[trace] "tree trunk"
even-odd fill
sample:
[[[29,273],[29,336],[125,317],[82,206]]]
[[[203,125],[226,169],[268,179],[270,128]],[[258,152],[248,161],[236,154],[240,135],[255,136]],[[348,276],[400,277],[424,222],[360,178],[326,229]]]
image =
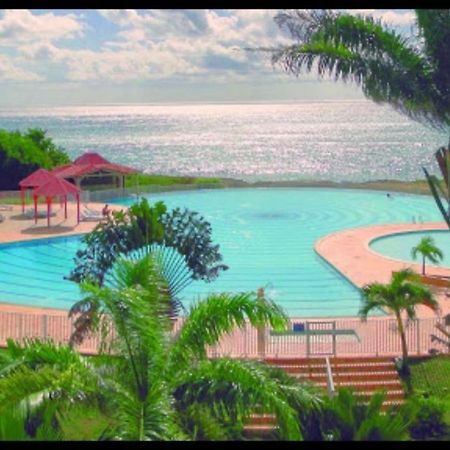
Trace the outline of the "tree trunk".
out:
[[[402,319],[399,311],[395,314],[397,320],[398,328],[401,339],[402,353],[402,370],[404,373],[408,373],[408,352],[406,340],[405,332]]]
[[[422,270],[422,274],[425,275],[425,256],[423,256]]]

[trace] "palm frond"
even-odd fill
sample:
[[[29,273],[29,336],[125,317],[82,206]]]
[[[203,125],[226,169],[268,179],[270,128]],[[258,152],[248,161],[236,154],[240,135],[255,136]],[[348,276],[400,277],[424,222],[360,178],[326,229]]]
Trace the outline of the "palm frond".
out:
[[[286,315],[279,306],[269,300],[260,301],[254,293],[245,293],[234,295],[226,293],[222,293],[209,296],[203,301],[193,305],[173,345],[170,355],[171,364],[175,365],[188,363],[191,359],[206,358],[207,346],[216,344],[224,334],[230,333],[237,327],[241,328],[245,326],[247,319],[252,326],[269,325],[275,329],[284,329],[287,323]]]
[[[449,89],[450,79],[448,73],[448,64],[444,75],[435,67],[435,63],[418,48],[393,30],[388,28],[379,21],[369,17],[331,12],[327,10],[318,10],[303,11],[296,10],[280,13],[274,18],[281,28],[286,27],[298,43],[279,49],[272,49],[272,63],[281,65],[285,70],[298,76],[304,72],[317,71],[319,76],[326,74],[333,76],[335,80],[351,81],[361,86],[363,93],[373,101],[389,103],[393,108],[414,119],[425,122],[438,128],[450,126]],[[444,43],[450,34],[448,22],[444,26]],[[448,58],[439,57],[440,63]],[[435,41],[440,39],[435,35]]]
[[[201,402],[208,405],[217,412],[233,418],[235,422],[243,423],[255,409],[275,414],[282,438],[296,440],[301,438],[301,433],[297,418],[296,410],[292,407],[286,394],[283,390],[282,385],[275,377],[270,368],[256,362],[222,358],[220,359],[200,362],[197,366],[183,373],[177,381],[177,387],[175,395],[180,407],[186,407],[193,402]]]

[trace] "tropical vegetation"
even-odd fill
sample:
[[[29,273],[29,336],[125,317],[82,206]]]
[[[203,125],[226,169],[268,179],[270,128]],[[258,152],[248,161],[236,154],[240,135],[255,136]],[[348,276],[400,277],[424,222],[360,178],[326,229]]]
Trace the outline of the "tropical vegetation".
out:
[[[70,159],[64,149],[56,145],[51,138],[47,136],[47,132],[38,128],[30,128],[27,132],[0,130],[0,172],[2,175],[0,178],[0,190],[17,190],[19,181],[27,176],[31,173],[39,168],[51,169],[59,165],[69,163]]]
[[[253,361],[227,358],[208,358],[208,349],[236,327],[242,327],[248,319],[253,326],[268,325],[275,329],[283,329],[287,319],[277,305],[268,300],[261,301],[252,294],[215,294],[192,305],[180,328],[175,331],[169,315],[170,304],[166,281],[154,254],[149,252],[140,259],[117,259],[103,286],[87,282],[82,283],[82,289],[91,300],[102,306],[92,331],[102,338],[101,354],[94,357],[82,356],[71,347],[28,339],[23,345],[10,341],[0,366],[0,414],[26,406],[28,415],[44,414],[48,423],[59,432],[70,411],[97,408],[106,428],[96,430],[91,439],[148,440],[220,439],[237,439],[242,437],[243,428],[252,413],[256,411],[274,414],[279,437],[283,439],[301,439],[301,428],[297,419],[297,410],[307,411],[319,408],[320,398],[315,389],[290,377],[280,369]]]
[[[393,273],[390,283],[384,284],[376,282],[365,285],[362,289],[362,304],[359,314],[362,319],[366,320],[369,313],[375,310],[386,310],[394,315],[397,323],[398,332],[400,336],[402,349],[402,360],[401,369],[404,373],[408,374],[408,353],[405,330],[406,325],[403,316],[404,314],[408,320],[414,320],[416,317],[416,307],[419,305],[425,305],[436,311],[438,310],[438,304],[433,294],[421,281],[419,276],[410,269],[405,269],[398,272]]]
[[[443,253],[435,244],[434,239],[430,236],[422,238],[418,244],[412,248],[411,253],[413,259],[417,259],[418,255],[421,255],[422,259],[422,274],[425,275],[425,264],[427,259],[431,262],[435,264],[439,263],[443,258]]]

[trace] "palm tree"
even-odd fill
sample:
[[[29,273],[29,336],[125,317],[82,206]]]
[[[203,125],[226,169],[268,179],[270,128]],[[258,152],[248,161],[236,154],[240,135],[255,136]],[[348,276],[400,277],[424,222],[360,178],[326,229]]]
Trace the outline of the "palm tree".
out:
[[[307,385],[299,383],[280,370],[258,362],[224,358],[208,358],[208,347],[217,344],[221,337],[235,328],[244,326],[248,319],[253,326],[268,324],[276,329],[284,328],[287,319],[277,305],[267,300],[262,302],[252,294],[226,294],[212,295],[192,306],[180,329],[175,334],[168,313],[170,302],[166,283],[153,254],[149,254],[139,260],[117,260],[105,286],[83,283],[82,288],[101,312],[96,318],[94,331],[103,337],[102,353],[95,357],[83,357],[71,348],[47,343],[29,342],[22,346],[9,342],[9,352],[15,356],[10,364],[4,364],[0,377],[0,413],[11,406],[32,398],[47,402],[68,400],[73,404],[101,405],[102,412],[110,418],[110,425],[103,435],[113,439],[132,440],[152,440],[214,438],[238,438],[251,413],[257,410],[275,415],[280,436],[287,439],[298,439],[302,436],[297,418],[298,408],[309,409],[319,406],[319,398],[316,392]]]
[[[415,309],[417,305],[423,304],[437,311],[438,305],[433,295],[429,289],[423,285],[419,277],[411,269],[405,269],[393,274],[390,284],[372,283],[367,285],[362,288],[362,296],[363,304],[359,312],[362,319],[366,320],[369,313],[374,310],[387,310],[394,314],[401,340],[402,352],[402,369],[407,375],[408,371],[408,352],[405,333],[405,327],[402,316],[405,312],[408,319],[412,320],[416,318],[416,314]]]
[[[278,13],[274,19],[281,29],[287,28],[296,44],[270,50],[274,64],[279,64],[288,72],[297,76],[314,71],[321,77],[327,75],[337,80],[354,82],[361,87],[365,96],[377,103],[386,103],[411,118],[445,131],[450,134],[450,26],[450,9],[419,9],[414,11],[416,16],[416,32],[409,39],[383,25],[381,21],[365,16],[340,13],[329,10],[289,10]],[[439,210],[450,228],[450,141],[448,147],[441,147],[435,154],[448,191],[443,190],[439,181],[424,168],[425,175]],[[446,209],[440,196],[448,203]]]
[[[432,263],[436,264],[443,259],[443,254],[441,250],[436,246],[432,237],[428,236],[421,239],[418,245],[412,248],[411,252],[413,259],[416,259],[419,254],[422,256],[422,274],[425,275],[425,262],[428,258]]]

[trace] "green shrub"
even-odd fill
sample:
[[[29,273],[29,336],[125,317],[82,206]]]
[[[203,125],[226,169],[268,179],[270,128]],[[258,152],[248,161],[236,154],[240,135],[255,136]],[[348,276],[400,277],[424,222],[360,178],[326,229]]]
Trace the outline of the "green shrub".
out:
[[[422,393],[411,398],[408,403],[413,410],[413,419],[409,427],[409,431],[413,439],[426,439],[443,437],[450,432],[449,427],[445,420],[445,416],[447,408],[447,402],[443,399],[433,396],[425,397]]]
[[[0,129],[0,172],[2,175],[0,178],[0,190],[18,190],[18,182],[39,168],[51,169],[58,165],[65,164],[70,162],[70,158],[61,147],[57,147],[52,141],[52,139],[46,136],[46,131],[38,128],[33,128],[24,133],[17,131],[9,131]]]

